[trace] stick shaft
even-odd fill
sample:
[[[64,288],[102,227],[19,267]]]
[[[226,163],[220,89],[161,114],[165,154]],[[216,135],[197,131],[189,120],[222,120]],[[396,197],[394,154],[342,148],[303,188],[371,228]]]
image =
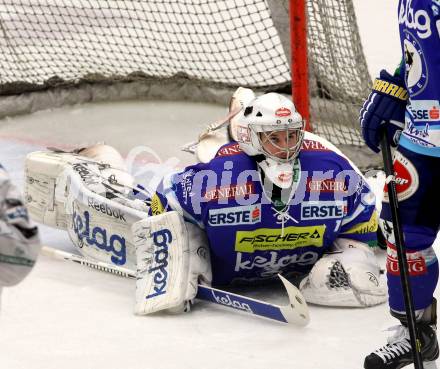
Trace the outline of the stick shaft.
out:
[[[210,287],[202,285],[198,285],[198,292],[196,298],[202,300],[217,304],[217,305],[224,306],[243,312],[263,317],[285,323],[296,323],[283,313],[288,307],[279,306],[262,301]],[[129,269],[98,261],[90,260],[82,256],[53,248],[47,246],[43,246],[41,252],[44,255],[61,260],[69,261],[97,270],[119,276],[132,279],[136,279],[136,272]]]
[[[413,352],[414,365],[415,369],[423,369],[423,362],[421,354],[421,345],[417,335],[415,312],[409,276],[407,259],[404,244],[403,232],[398,207],[398,200],[396,186],[394,176],[394,170],[392,157],[386,130],[385,129],[381,141],[381,146],[386,176],[393,179],[387,184],[389,201],[390,206],[397,254],[404,300],[409,333]]]

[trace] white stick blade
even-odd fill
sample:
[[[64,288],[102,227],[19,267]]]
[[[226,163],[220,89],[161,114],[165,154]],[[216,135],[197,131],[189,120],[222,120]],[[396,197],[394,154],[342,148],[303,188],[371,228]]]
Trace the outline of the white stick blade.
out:
[[[281,308],[283,314],[288,322],[294,323],[298,325],[305,326],[310,322],[309,310],[305,299],[302,295],[298,288],[297,288],[285,278],[282,275],[278,274],[286,289],[289,297],[289,305]]]

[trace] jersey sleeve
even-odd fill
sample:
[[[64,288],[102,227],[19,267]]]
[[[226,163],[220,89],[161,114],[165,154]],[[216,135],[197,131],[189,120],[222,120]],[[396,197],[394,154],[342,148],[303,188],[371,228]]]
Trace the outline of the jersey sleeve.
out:
[[[209,168],[209,164],[200,163],[195,165],[187,167],[182,172],[173,173],[168,175],[163,178],[151,199],[150,210],[150,215],[157,215],[167,211],[177,211],[183,216],[185,220],[198,225],[203,229],[202,217],[202,213],[205,206],[204,195],[207,185],[212,179],[212,172]]]
[[[352,239],[358,241],[366,243],[372,247],[377,245],[378,214],[376,210],[376,198],[370,187],[363,177],[359,174],[358,179],[358,185],[353,194],[351,194],[347,200],[347,212],[342,221],[338,238]]]

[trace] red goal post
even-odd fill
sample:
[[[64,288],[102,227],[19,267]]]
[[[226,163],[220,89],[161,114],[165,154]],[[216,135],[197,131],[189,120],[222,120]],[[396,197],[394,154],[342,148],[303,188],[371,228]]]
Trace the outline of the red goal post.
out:
[[[306,8],[304,0],[290,0],[289,6],[290,26],[291,52],[292,97],[298,111],[306,121],[306,131],[312,131],[310,119],[309,81],[307,46],[307,27]]]

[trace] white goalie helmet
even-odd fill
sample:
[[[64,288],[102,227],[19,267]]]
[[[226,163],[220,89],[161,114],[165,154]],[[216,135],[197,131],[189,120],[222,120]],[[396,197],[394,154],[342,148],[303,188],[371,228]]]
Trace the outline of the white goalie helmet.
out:
[[[234,129],[236,138],[234,137],[239,144],[241,149],[249,156],[263,155],[277,163],[290,163],[294,161],[300,151],[304,135],[304,130],[305,124],[303,118],[296,110],[294,103],[289,99],[277,93],[268,93],[258,97],[247,103],[244,109],[236,116]]]

